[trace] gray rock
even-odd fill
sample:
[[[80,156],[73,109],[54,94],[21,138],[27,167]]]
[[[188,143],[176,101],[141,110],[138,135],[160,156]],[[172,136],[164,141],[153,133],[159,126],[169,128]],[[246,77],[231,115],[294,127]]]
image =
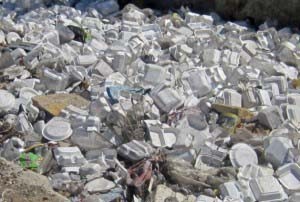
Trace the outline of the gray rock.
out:
[[[24,143],[21,139],[14,137],[4,142],[2,150],[0,153],[0,156],[6,159],[11,161],[15,160],[19,157],[21,153],[24,148],[25,144]]]
[[[104,178],[100,178],[89,182],[85,185],[84,189],[90,193],[95,193],[99,192],[103,193],[107,192],[116,186],[115,185],[112,181],[107,180]]]
[[[173,201],[183,202],[183,201],[187,202],[191,202],[196,200],[196,197],[193,195],[188,195],[186,196],[180,193],[176,192],[175,192],[171,189],[164,185],[158,185],[154,193],[153,194],[153,201],[170,201],[175,202]]]
[[[72,180],[69,174],[70,173],[57,173],[50,176],[50,181],[53,189],[57,190],[61,190],[66,186],[72,182]]]
[[[69,42],[75,38],[75,36],[74,32],[67,27],[63,25],[60,24],[56,26],[56,30],[58,31],[60,43],[63,44]]]

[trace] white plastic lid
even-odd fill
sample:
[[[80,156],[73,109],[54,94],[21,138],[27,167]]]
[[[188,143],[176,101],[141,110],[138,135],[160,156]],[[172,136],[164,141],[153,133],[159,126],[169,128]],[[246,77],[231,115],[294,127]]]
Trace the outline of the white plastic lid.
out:
[[[234,167],[241,167],[250,164],[258,164],[258,158],[256,153],[249,145],[242,143],[237,143],[239,144],[235,144],[231,149],[229,153],[230,159],[231,162]]]
[[[14,95],[13,95],[9,92],[5,90],[0,90],[0,111],[9,111],[12,107],[13,109],[13,107],[15,103],[15,99]]]
[[[54,117],[47,123],[42,132],[43,137],[44,137],[49,140],[54,141],[61,141],[66,139],[70,137],[71,136],[73,131],[72,130],[71,125],[66,119],[59,117]]]

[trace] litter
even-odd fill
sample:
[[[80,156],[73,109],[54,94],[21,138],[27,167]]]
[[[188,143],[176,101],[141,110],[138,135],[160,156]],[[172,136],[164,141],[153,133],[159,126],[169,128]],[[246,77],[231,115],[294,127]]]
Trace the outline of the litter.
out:
[[[231,162],[234,167],[241,167],[250,164],[256,164],[258,163],[258,159],[257,155],[253,149],[246,144],[240,143],[239,144],[235,144],[231,149],[229,153]]]
[[[27,169],[36,170],[39,168],[39,165],[42,159],[42,158],[32,153],[22,153],[19,158],[20,163],[22,167]]]
[[[59,147],[54,150],[54,154],[55,158],[58,163],[58,165],[67,167],[70,166],[77,166],[84,165],[86,162],[86,160],[82,154],[78,147]]]
[[[300,176],[300,168],[298,164],[287,164],[277,169],[276,174],[279,178],[278,178],[283,187],[288,190],[288,193],[291,193],[299,190],[300,188],[299,184]]]
[[[152,90],[150,94],[158,108],[165,112],[169,112],[173,109],[175,109],[179,107],[183,104],[183,102],[180,97],[176,91],[168,87],[164,86],[160,86]]]
[[[242,193],[241,192],[241,188],[240,190],[239,185],[238,183],[233,181],[234,182],[229,182],[225,183],[220,186],[221,195],[225,198],[226,196],[230,196],[230,198],[235,199],[241,199],[241,201],[244,197]]]
[[[287,197],[286,193],[283,190],[283,189],[277,180],[277,179],[272,176],[268,176],[266,177],[262,177],[254,179],[250,181],[250,186],[257,201],[283,201],[288,198]]]
[[[42,134],[46,139],[53,141],[60,141],[68,138],[72,135],[73,131],[71,127],[71,124],[65,119],[57,117],[55,117],[49,121],[45,126],[43,129]]]
[[[118,148],[118,154],[132,161],[137,161],[142,159],[146,157],[150,157],[150,156],[154,151],[154,150],[149,144],[142,142],[134,140],[126,144],[124,144]]]
[[[7,160],[20,164],[19,169],[26,169],[48,177],[53,189],[70,201],[136,201],[191,201],[212,202],[299,201],[300,118],[299,73],[300,61],[299,34],[296,28],[286,27],[278,30],[273,20],[257,25],[262,19],[240,16],[239,21],[233,20],[239,12],[230,12],[232,2],[203,2],[198,5],[188,0],[183,5],[181,1],[134,1],[129,5],[127,0],[16,0],[0,0],[0,148],[0,166],[6,166]],[[4,200],[14,200],[15,195],[19,198],[19,191],[10,192],[11,188],[17,187],[22,194],[27,192],[28,180],[19,187],[18,182],[23,180],[21,173],[30,171],[21,171],[15,176],[9,174],[10,170],[3,169],[1,173],[0,190]],[[200,6],[204,8],[212,6],[212,11],[227,10],[233,17],[231,22],[224,21],[217,13],[202,14],[190,12]],[[242,12],[247,15],[248,2],[238,3],[234,1]],[[42,197],[27,200],[32,201],[50,200]],[[37,197],[45,192],[39,191],[33,194]],[[280,13],[277,18],[285,16],[294,17]],[[134,3],[144,7],[139,9]],[[164,8],[154,6],[164,4]]]
[[[258,117],[258,121],[263,125],[271,129],[274,129],[279,128],[283,121],[282,115],[280,109],[277,107],[273,107],[273,106],[262,110],[262,111],[259,112]]]
[[[287,158],[289,151],[289,150],[293,148],[293,145],[290,139],[283,137],[270,137],[270,138],[265,146],[265,157],[274,167],[278,167],[286,163],[287,163]]]

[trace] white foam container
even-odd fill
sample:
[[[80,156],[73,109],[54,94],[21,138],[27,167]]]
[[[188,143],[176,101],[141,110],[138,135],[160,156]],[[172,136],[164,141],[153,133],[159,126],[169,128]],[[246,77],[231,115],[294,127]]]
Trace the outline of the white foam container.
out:
[[[287,191],[289,193],[295,192],[300,190],[300,168],[298,164],[294,163],[292,163],[284,165],[277,170],[276,173],[280,182]]]
[[[263,177],[257,178],[250,180],[250,187],[256,199],[256,201],[265,202],[281,202],[287,199],[287,196],[282,187],[276,178],[272,176],[267,176]]]

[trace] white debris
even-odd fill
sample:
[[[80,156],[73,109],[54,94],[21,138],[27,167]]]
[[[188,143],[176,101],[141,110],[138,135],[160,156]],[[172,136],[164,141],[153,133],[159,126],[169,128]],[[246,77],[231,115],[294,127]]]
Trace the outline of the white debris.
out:
[[[287,196],[282,187],[279,183],[277,179],[272,176],[265,176],[267,177],[262,177],[254,179],[250,181],[250,186],[257,201],[283,201],[287,199]]]
[[[58,165],[66,167],[78,166],[79,167],[82,165],[86,164],[86,160],[82,154],[78,147],[59,147],[54,150],[54,155]]]
[[[49,177],[55,190],[66,193],[71,201],[143,201],[152,197],[158,201],[193,201],[210,202],[299,201],[300,183],[299,159],[300,155],[300,89],[299,71],[300,63],[300,34],[290,27],[278,30],[268,21],[256,29],[250,25],[251,20],[226,22],[215,13],[204,15],[192,12],[185,5],[175,12],[171,9],[166,15],[158,10],[136,8],[133,4],[125,5],[122,12],[117,0],[16,0],[0,0],[0,116],[0,156],[15,161],[25,168],[39,171],[41,167]],[[44,106],[36,100],[36,96],[45,98]],[[61,99],[51,99],[52,94],[61,95]],[[178,191],[195,194],[186,197]],[[23,163],[20,155],[30,156]]]
[[[72,130],[71,125],[68,120],[62,118],[56,117],[55,117],[48,122],[43,129],[42,133],[45,138],[52,141],[60,141],[69,138],[72,134],[73,131]]]
[[[136,161],[150,156],[154,151],[152,147],[148,144],[143,142],[139,142],[139,141],[134,140],[126,144],[124,144],[118,148],[118,153],[124,157],[130,159],[128,160]]]
[[[286,190],[287,188],[288,193],[292,193],[298,191],[299,191],[300,187],[300,182],[299,184],[300,178],[300,168],[298,164],[294,163],[292,164],[287,164],[283,166],[282,166],[276,171],[276,175],[277,175],[280,182],[283,186]]]
[[[231,149],[229,153],[231,162],[234,167],[241,167],[250,164],[257,164],[258,162],[258,158],[256,152],[250,147],[246,144],[241,143],[234,145]]]

